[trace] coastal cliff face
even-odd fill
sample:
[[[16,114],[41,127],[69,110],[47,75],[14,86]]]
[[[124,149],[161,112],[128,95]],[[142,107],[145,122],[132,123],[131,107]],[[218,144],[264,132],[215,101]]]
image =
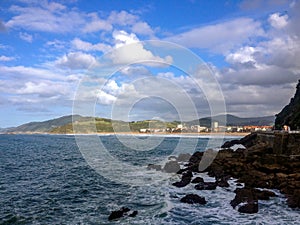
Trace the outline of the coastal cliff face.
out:
[[[276,115],[275,125],[276,129],[281,129],[284,125],[288,125],[292,130],[300,129],[300,79],[297,86],[296,92],[294,96],[290,101],[290,103],[283,108],[281,112]]]

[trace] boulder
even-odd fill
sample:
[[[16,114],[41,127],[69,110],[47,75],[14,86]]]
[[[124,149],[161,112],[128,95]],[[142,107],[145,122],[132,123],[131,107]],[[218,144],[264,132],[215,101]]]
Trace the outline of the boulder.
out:
[[[193,175],[191,171],[187,171],[183,172],[182,176],[181,181],[173,183],[172,185],[180,188],[183,187],[184,187],[190,183],[191,181],[191,179]]]
[[[254,189],[246,188],[237,188],[235,191],[236,195],[235,197],[230,203],[234,209],[238,205],[242,204],[241,205],[238,209],[239,212],[246,213],[257,213],[258,211],[258,199]]]
[[[202,183],[197,183],[199,184],[195,185],[195,189],[198,190],[215,190],[217,186],[218,185],[214,182],[200,182]]]
[[[165,165],[163,169],[165,171],[163,172],[170,173],[177,173],[180,169],[180,164],[179,166],[178,162],[174,161],[168,161]]]
[[[190,182],[193,183],[199,183],[204,182],[204,179],[201,177],[197,177],[195,178]]]
[[[300,208],[300,189],[297,189],[296,191],[295,189],[292,195],[288,195],[287,203],[289,207],[294,208]]]
[[[130,209],[126,207],[122,207],[120,210],[112,211],[109,217],[108,216],[108,220],[113,220],[118,219],[122,217],[128,212],[130,211]]]
[[[187,195],[183,197],[180,201],[184,203],[193,204],[201,204],[203,205],[207,203],[204,197],[201,197],[196,194],[187,194]]]

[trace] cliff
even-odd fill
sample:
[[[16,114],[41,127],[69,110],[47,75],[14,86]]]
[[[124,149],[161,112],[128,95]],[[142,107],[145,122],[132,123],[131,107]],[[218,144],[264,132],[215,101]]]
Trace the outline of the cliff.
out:
[[[296,92],[293,98],[291,98],[290,103],[283,108],[281,112],[276,115],[275,125],[276,129],[283,129],[281,128],[285,125],[291,126],[289,127],[293,130],[300,129],[300,79],[299,81],[296,90]]]

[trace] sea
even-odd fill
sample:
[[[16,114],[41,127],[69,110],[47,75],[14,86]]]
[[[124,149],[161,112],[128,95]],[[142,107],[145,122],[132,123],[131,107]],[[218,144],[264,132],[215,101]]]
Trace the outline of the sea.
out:
[[[176,188],[170,184],[181,179],[178,175],[146,170],[149,163],[162,165],[167,161],[182,152],[204,151],[209,148],[218,148],[221,142],[237,137],[228,137],[224,138],[213,136],[170,136],[99,135],[83,135],[78,138],[72,135],[24,135],[18,134],[14,135],[0,134],[0,224],[155,224],[176,224],[180,225],[191,224],[199,225],[218,224],[281,224],[300,224],[300,211],[288,208],[286,204],[286,198],[276,190],[272,190],[279,196],[266,201],[259,201],[259,212],[255,214],[243,214],[232,208],[230,202],[235,196],[234,191],[237,187],[237,180],[230,179],[230,188],[218,188],[212,191],[197,191],[191,184],[183,188]],[[136,217],[126,217],[113,221],[108,220],[110,213],[122,207],[128,207],[133,211],[138,210]],[[181,198],[190,192],[205,197],[207,205],[191,205],[179,202]],[[206,182],[215,180],[204,173],[200,174]],[[91,151],[98,152],[103,152],[106,154],[91,154]]]

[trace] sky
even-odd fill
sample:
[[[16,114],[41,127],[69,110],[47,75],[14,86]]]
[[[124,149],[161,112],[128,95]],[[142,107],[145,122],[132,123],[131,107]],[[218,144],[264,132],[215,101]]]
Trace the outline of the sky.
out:
[[[251,117],[275,115],[287,104],[294,93],[300,74],[300,2],[295,0],[267,0],[213,1],[196,0],[166,1],[78,0],[0,0],[0,127],[10,127],[33,121],[41,121],[75,113],[125,120],[159,119],[166,120],[198,118],[217,113],[228,113],[242,117]]]

